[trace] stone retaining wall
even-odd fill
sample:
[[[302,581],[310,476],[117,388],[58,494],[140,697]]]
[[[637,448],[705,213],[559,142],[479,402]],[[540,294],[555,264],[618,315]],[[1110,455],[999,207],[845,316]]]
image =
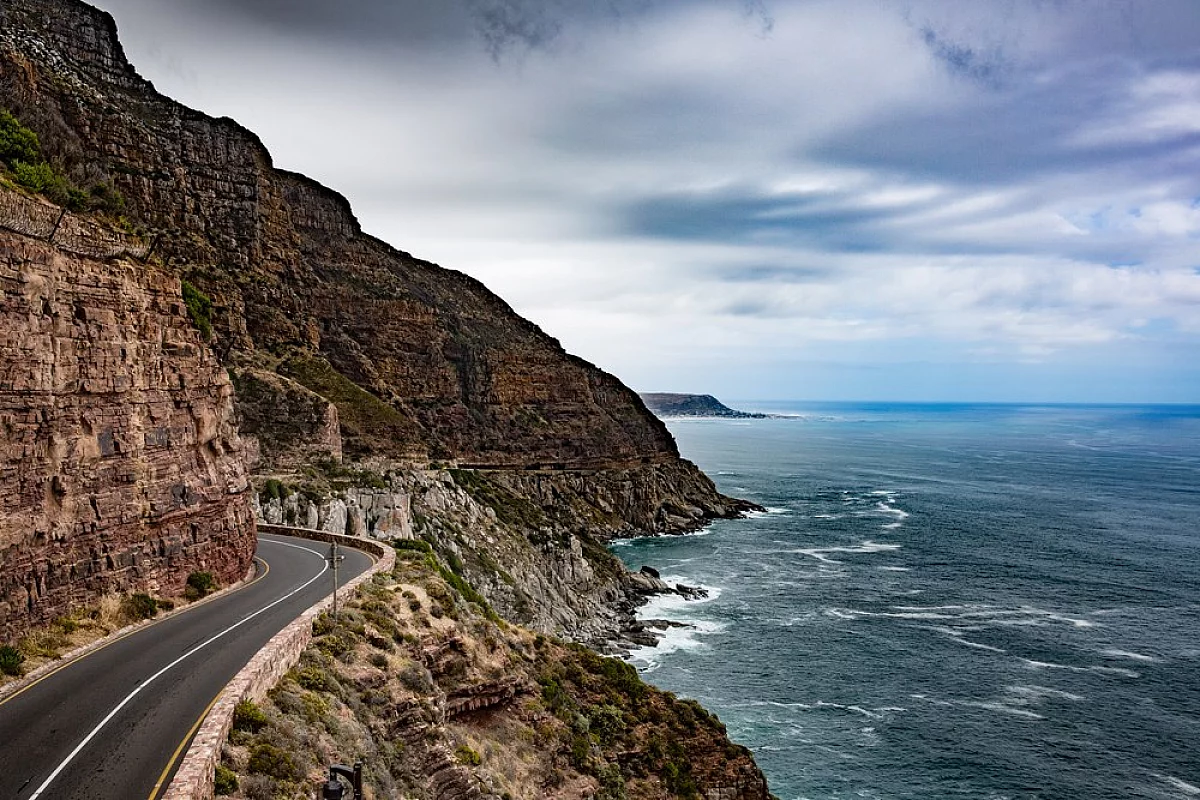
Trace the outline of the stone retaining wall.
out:
[[[312,625],[317,616],[331,606],[333,597],[327,596],[308,609],[271,639],[226,686],[215,702],[194,737],[172,782],[160,800],[212,800],[214,772],[221,755],[221,748],[231,730],[235,706],[244,699],[260,702],[297,661],[312,639]],[[360,585],[380,572],[390,571],[396,562],[394,549],[382,542],[312,530],[265,524],[258,524],[259,533],[295,536],[323,542],[334,542],[368,552],[377,558],[375,565],[340,588],[337,595],[343,602],[349,599]]]

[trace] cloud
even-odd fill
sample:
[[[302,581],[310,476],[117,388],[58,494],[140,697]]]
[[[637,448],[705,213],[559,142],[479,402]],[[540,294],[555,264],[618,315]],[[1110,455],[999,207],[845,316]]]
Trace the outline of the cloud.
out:
[[[1137,393],[1123,375],[1135,373],[1163,399],[1200,399],[1200,369],[1179,369],[1200,350],[1200,172],[1200,4],[1185,0],[1132,5],[1114,0],[911,2],[776,0],[767,4],[734,0],[499,0],[296,2],[102,0],[116,15],[130,53],[157,85],[212,113],[230,115],[260,133],[281,166],[305,172],[348,194],[366,228],[410,252],[474,274],[575,351],[639,385],[811,396],[910,396],[925,390],[960,398],[954,375],[971,375],[971,392],[1013,397],[1025,373],[1033,396],[1119,399]]]

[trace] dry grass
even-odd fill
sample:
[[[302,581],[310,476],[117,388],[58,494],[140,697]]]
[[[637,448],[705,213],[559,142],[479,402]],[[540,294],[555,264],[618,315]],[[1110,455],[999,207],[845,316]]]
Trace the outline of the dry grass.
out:
[[[18,649],[25,655],[24,672],[28,674],[78,649],[92,644],[139,620],[129,614],[128,595],[111,592],[102,596],[95,605],[77,609],[71,614],[27,633],[17,644]],[[176,608],[186,605],[190,602],[181,596],[167,600],[169,604]],[[19,676],[0,675],[0,687],[19,679]]]

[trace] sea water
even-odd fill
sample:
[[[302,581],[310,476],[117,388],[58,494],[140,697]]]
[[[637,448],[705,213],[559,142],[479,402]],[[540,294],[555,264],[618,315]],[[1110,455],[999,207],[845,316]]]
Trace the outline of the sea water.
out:
[[[860,798],[1031,798],[1071,800],[1200,798],[1200,407],[1060,407],[933,405],[773,405],[758,408],[798,414],[794,419],[670,421],[681,451],[713,477],[722,491],[758,502],[768,510],[749,519],[717,522],[698,535],[618,542],[613,549],[629,566],[654,565],[666,579],[710,588],[708,601],[656,600],[641,615],[688,622],[630,657],[649,682],[701,701],[726,723],[732,738],[752,748],[775,793],[785,800]]]

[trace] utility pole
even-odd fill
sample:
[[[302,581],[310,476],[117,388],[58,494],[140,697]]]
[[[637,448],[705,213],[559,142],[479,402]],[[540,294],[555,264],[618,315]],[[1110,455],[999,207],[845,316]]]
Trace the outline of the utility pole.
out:
[[[327,558],[331,568],[333,577],[333,591],[332,614],[335,624],[338,619],[337,594],[339,584],[338,581],[338,563],[345,558],[339,555],[336,541],[331,541],[329,554]]]

